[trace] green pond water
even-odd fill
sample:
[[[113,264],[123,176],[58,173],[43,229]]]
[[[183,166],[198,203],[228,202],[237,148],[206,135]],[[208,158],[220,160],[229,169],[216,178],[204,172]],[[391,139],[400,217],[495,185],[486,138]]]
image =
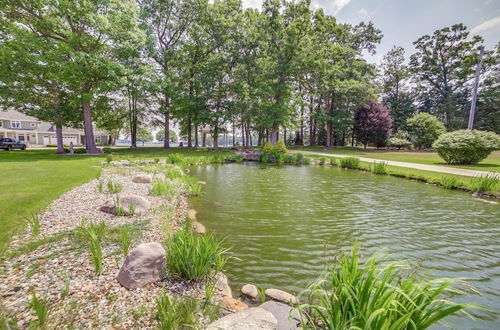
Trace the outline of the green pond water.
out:
[[[432,269],[435,276],[466,277],[482,294],[454,300],[473,302],[492,309],[495,313],[487,319],[470,320],[462,317],[448,320],[455,329],[500,329],[500,205],[477,199],[466,193],[448,190],[402,179],[328,167],[312,166],[265,166],[257,164],[229,164],[195,168],[192,173],[200,180],[206,181],[203,195],[192,199],[191,204],[198,212],[198,218],[209,230],[226,239],[226,243],[240,260],[233,260],[225,267],[233,290],[236,294],[243,284],[250,283],[267,288],[272,287],[298,293],[322,273],[327,258],[335,248],[349,249],[357,239],[365,256],[382,248],[393,254],[393,258],[404,259],[421,264],[422,269]]]

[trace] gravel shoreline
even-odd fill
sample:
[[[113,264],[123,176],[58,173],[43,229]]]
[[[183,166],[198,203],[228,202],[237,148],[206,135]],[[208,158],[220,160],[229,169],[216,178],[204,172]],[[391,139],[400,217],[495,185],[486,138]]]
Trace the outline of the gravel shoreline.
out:
[[[162,230],[174,231],[182,225],[188,212],[187,193],[179,193],[171,200],[161,197],[149,196],[148,191],[152,184],[136,183],[131,181],[135,175],[151,172],[152,167],[132,167],[104,167],[100,178],[79,186],[63,194],[55,200],[39,215],[40,225],[40,234],[33,239],[29,227],[24,233],[13,238],[7,253],[8,258],[3,261],[0,283],[0,294],[2,298],[2,308],[8,319],[17,321],[13,328],[27,328],[36,318],[35,313],[28,305],[32,288],[39,297],[49,297],[51,307],[47,323],[47,328],[99,328],[103,329],[122,328],[153,328],[155,322],[153,317],[157,298],[164,288],[171,294],[196,297],[202,295],[202,284],[171,279],[132,290],[127,290],[118,283],[116,276],[125,258],[118,243],[102,244],[103,273],[96,275],[87,249],[75,245],[71,235],[63,235],[81,224],[83,219],[96,223],[103,220],[110,228],[126,224],[139,223],[147,226],[140,237],[133,241],[131,249],[140,243],[149,242],[162,242],[163,238]],[[152,204],[151,210],[144,215],[124,216],[116,216],[99,211],[100,206],[113,195],[108,193],[106,187],[108,180],[123,185],[122,194],[133,194],[147,198]],[[17,250],[42,239],[55,241],[43,244],[25,254],[15,256]],[[160,168],[153,176],[158,177],[162,175]],[[103,192],[99,192],[100,181],[103,187]]]

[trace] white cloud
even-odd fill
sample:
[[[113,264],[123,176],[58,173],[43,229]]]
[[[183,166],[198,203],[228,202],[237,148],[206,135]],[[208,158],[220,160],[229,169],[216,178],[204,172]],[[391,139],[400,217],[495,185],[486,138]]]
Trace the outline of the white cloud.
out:
[[[472,28],[471,33],[472,35],[476,35],[482,32],[491,30],[495,31],[500,31],[500,15],[496,17],[486,21]]]
[[[357,12],[360,18],[364,20],[369,18],[371,16],[370,12],[366,9],[364,8],[362,8]]]
[[[263,6],[262,5],[263,0],[243,0],[242,2],[243,8],[254,8],[259,9]]]

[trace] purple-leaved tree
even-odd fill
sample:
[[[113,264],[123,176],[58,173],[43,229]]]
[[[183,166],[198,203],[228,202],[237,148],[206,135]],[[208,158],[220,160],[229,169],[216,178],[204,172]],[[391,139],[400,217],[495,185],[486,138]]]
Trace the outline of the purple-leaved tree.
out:
[[[377,102],[371,102],[368,107],[366,106],[359,108],[356,112],[355,117],[354,132],[357,140],[363,144],[366,149],[368,144],[374,144],[377,148],[384,146],[387,139],[390,135],[393,120],[390,114],[390,110]]]

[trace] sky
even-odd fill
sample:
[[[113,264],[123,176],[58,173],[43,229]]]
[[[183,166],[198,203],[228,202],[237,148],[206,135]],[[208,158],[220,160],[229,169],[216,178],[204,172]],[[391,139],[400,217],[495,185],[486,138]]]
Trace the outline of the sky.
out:
[[[488,49],[492,49],[500,40],[500,0],[312,0],[311,9],[323,8],[328,14],[332,14],[337,18],[337,22],[342,23],[356,24],[362,21],[372,21],[377,29],[382,30],[383,38],[377,49],[377,54],[373,56],[367,56],[368,62],[379,63],[384,55],[395,45],[404,47],[408,58],[414,51],[412,43],[420,37],[427,34],[431,35],[436,30],[459,23],[464,23],[472,34],[477,34],[483,37],[485,41],[484,45]],[[244,7],[260,8],[263,0],[242,0]]]

